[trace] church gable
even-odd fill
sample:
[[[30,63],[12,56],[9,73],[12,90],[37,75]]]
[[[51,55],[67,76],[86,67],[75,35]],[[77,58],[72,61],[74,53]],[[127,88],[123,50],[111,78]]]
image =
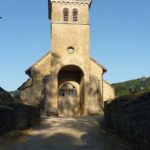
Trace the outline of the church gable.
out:
[[[30,78],[22,84],[18,89],[19,90],[23,90],[32,86],[32,78]]]
[[[49,52],[39,60],[29,68],[26,70],[26,74],[30,76],[34,75],[33,74],[33,73],[37,73],[43,75],[41,76],[48,75],[49,74],[51,66],[51,53]]]
[[[90,61],[91,69],[91,74],[93,74],[99,77],[101,75],[106,72],[107,72],[107,69],[100,64],[96,62],[92,57]]]

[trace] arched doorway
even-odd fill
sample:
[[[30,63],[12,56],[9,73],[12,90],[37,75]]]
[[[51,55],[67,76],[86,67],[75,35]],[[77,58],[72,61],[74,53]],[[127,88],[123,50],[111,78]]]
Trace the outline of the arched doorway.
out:
[[[65,83],[60,87],[59,92],[59,109],[60,115],[65,116],[75,116],[76,112],[76,110],[78,107],[79,98],[78,95],[76,87],[72,84],[68,82]]]
[[[59,112],[59,116],[65,116],[63,117],[70,116],[75,116],[79,115],[81,107],[82,107],[84,93],[83,90],[84,76],[83,72],[78,66],[72,65],[67,65],[60,70],[58,74],[58,87],[59,91],[58,96]]]

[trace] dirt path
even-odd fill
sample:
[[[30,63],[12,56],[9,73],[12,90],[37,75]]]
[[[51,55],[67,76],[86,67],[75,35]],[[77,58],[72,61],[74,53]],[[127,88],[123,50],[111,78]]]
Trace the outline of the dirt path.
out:
[[[7,137],[2,141],[0,143],[0,150],[131,150],[126,142],[118,137],[107,133],[100,127],[98,121],[99,117],[95,117],[77,118],[79,119],[71,118],[58,118],[50,117],[42,120],[42,122],[32,130],[26,131],[24,131],[23,135],[21,135],[17,136],[17,134],[14,136],[10,135],[9,138]]]

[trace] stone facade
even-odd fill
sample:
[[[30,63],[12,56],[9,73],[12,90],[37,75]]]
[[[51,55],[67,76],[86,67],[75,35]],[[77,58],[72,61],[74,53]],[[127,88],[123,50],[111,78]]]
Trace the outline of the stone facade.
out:
[[[76,116],[92,114],[102,113],[103,101],[103,96],[105,100],[114,98],[114,89],[107,83],[103,81],[103,75],[107,70],[90,57],[90,34],[89,13],[89,9],[91,4],[91,0],[50,0],[49,3],[49,17],[51,21],[51,51],[48,53],[41,59],[29,68],[26,72],[30,77],[28,81],[23,84],[19,89],[22,102],[26,104],[35,105],[40,104],[44,111],[45,109],[48,114],[57,114],[60,116]],[[107,92],[104,91],[106,88]]]

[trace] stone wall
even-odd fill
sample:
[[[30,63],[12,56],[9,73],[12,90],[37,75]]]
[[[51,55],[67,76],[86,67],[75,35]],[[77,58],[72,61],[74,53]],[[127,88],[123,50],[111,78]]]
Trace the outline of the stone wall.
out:
[[[112,131],[130,140],[136,146],[138,146],[134,149],[139,150],[148,150],[150,147],[150,93],[148,93],[140,96],[124,97],[118,98],[115,100],[111,102],[106,102],[105,105],[105,123],[110,132],[111,131]]]
[[[0,135],[1,135],[8,132],[12,131],[14,129],[13,122],[14,116],[13,115],[14,109],[12,107],[2,106],[0,104]]]
[[[14,102],[14,101],[10,94],[2,88],[0,86],[0,105],[8,105]]]
[[[22,129],[27,128],[31,126],[35,123],[40,119],[40,108],[35,106],[35,107],[22,104],[16,103],[14,103],[14,99],[12,97],[7,91],[0,87],[0,135],[4,134],[13,130]]]
[[[33,107],[25,105],[19,104],[12,104],[9,106],[0,105],[0,135],[2,135],[13,130],[24,129],[30,127],[40,119],[40,109],[37,107]]]
[[[40,108],[38,107],[32,107],[27,105],[17,104],[13,104],[12,106],[14,109],[13,116],[14,114],[14,125],[15,129],[22,129],[30,127],[39,120],[40,116]]]

